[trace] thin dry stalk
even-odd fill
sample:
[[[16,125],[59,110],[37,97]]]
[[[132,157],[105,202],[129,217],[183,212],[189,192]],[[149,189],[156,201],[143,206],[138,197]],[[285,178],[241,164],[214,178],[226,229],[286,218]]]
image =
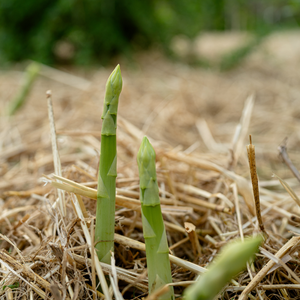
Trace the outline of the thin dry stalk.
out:
[[[244,240],[244,236],[242,224],[242,220],[241,215],[239,202],[237,190],[236,184],[235,183],[231,185],[231,187],[233,191],[234,200],[235,204],[238,224],[239,232],[242,242]]]
[[[244,107],[240,121],[236,129],[233,139],[232,144],[232,148],[234,155],[234,160],[233,165],[235,165],[240,157],[244,142],[245,139],[249,128],[251,116],[252,116],[252,112],[254,104],[254,99],[255,99],[254,95],[250,95],[246,100],[244,106]]]
[[[286,138],[282,145],[278,147],[278,148],[280,155],[285,163],[289,168],[293,174],[297,179],[300,183],[300,174],[298,170],[294,165],[290,159],[287,152],[286,143]]]
[[[260,290],[271,290],[288,289],[300,289],[300,284],[272,284],[268,285],[259,285],[258,288]],[[248,287],[244,286],[240,286],[234,287],[235,286],[232,286],[228,287],[224,290],[231,291],[242,291]]]
[[[92,270],[92,285],[93,295],[93,299],[96,300],[97,295],[96,290],[96,284],[95,267],[95,255],[94,251],[91,251]],[[90,229],[91,240],[94,241],[94,219],[92,219]],[[80,205],[81,207],[81,204]]]
[[[249,135],[250,143],[247,147],[248,158],[249,162],[251,179],[252,182],[253,192],[255,202],[256,214],[260,230],[265,234],[266,234],[264,226],[261,215],[260,202],[259,191],[258,182],[258,178],[256,168],[255,151],[255,147],[252,143],[251,135]]]
[[[288,183],[275,174],[272,175],[277,178],[280,182],[281,184],[289,194],[299,207],[300,207],[300,200],[296,194],[293,190],[288,184]]]
[[[190,239],[189,235],[188,237],[184,238],[176,243],[170,246],[169,249],[172,250],[173,250],[179,246],[180,246],[190,240]]]
[[[123,296],[122,295],[119,290],[118,283],[117,271],[116,270],[115,261],[114,252],[110,252],[112,253],[111,260],[112,274],[113,275],[109,274],[110,281],[112,285],[113,290],[115,297],[116,300],[124,300]]]
[[[219,236],[223,242],[224,240],[225,242],[225,239],[223,235],[222,236],[222,232],[218,225],[216,223],[214,219],[210,216],[209,218],[208,216],[208,220],[210,224]]]
[[[87,243],[90,249],[90,252],[94,251],[94,256],[97,257],[97,255],[93,244],[91,238],[88,228],[79,204],[75,195],[72,199],[76,210],[76,213],[81,222],[82,229],[84,233],[86,239],[86,243]],[[93,262],[97,271],[97,274],[100,281],[103,292],[106,297],[107,300],[111,299],[106,280],[102,270],[100,262],[96,259],[94,259]]]
[[[60,158],[57,145],[56,131],[55,126],[53,109],[51,97],[52,95],[51,91],[47,91],[46,96],[47,96],[48,112],[49,119],[50,125],[51,138],[54,167],[55,172],[58,176],[62,176],[61,165]],[[60,190],[58,190],[59,201],[60,207],[60,211],[63,217],[67,216],[66,215],[66,211],[65,196],[64,191]]]
[[[242,225],[242,220],[241,215],[238,198],[237,191],[237,189],[236,184],[232,184],[233,193],[235,201],[237,217],[238,221],[238,224],[240,236],[242,241],[244,241],[244,235]],[[250,268],[250,266],[248,262],[247,265],[247,269],[249,276],[252,281],[253,277],[251,270],[251,267],[254,269],[254,265],[252,264]],[[259,291],[257,289],[257,292],[260,298],[261,298],[261,295]]]

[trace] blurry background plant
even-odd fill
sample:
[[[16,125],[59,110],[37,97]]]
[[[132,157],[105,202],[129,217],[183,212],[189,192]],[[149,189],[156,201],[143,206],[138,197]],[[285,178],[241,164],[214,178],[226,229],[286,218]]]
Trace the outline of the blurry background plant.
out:
[[[1,0],[0,5],[0,55],[2,62],[30,59],[49,64],[58,63],[66,63],[89,64],[96,62],[105,63],[118,54],[132,54],[134,50],[147,48],[151,46],[158,46],[170,55],[171,40],[174,36],[181,35],[191,40],[203,31],[246,30],[259,34],[274,28],[293,27],[298,26],[300,18],[300,0],[267,0],[263,1],[231,0],[216,0],[206,1],[190,0],[186,1],[174,0],[132,0],[128,1],[118,0],[50,0],[39,1],[35,0]]]

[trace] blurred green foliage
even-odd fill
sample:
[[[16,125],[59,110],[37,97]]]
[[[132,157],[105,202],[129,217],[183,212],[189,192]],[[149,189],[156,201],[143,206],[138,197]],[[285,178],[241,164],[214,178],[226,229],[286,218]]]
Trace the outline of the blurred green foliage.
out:
[[[280,26],[298,26],[300,14],[300,0],[250,0],[212,0],[208,1],[190,0],[63,0],[0,0],[0,56],[3,61],[18,61],[26,59],[31,59],[49,64],[57,62],[65,62],[83,64],[87,64],[95,62],[106,62],[115,55],[122,53],[132,53],[132,50],[146,48],[152,45],[157,45],[169,52],[170,41],[174,35],[183,34],[190,38],[194,37],[203,30],[250,30],[257,32]]]

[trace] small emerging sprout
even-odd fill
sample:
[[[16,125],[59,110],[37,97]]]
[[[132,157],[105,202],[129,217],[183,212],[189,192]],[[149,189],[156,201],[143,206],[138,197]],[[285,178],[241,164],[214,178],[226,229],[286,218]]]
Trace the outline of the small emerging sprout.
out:
[[[27,67],[24,76],[23,81],[24,81],[22,86],[18,92],[16,96],[11,102],[8,108],[8,115],[14,115],[24,104],[28,95],[37,76],[40,70],[40,65],[35,62],[31,62]]]
[[[157,183],[155,163],[155,151],[146,137],[144,137],[137,156],[137,160],[138,164],[140,181],[140,192],[141,208],[143,228],[143,233],[145,240],[147,261],[149,293],[150,294],[165,285],[172,282],[171,270],[169,258],[169,250],[167,241],[165,228],[161,212],[158,184]],[[171,286],[168,292],[157,298],[160,300],[175,300],[173,289]]]

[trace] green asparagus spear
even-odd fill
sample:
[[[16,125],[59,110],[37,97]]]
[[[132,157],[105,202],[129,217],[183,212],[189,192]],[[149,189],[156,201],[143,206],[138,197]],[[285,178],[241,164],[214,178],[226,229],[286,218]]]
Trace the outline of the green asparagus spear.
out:
[[[198,281],[186,289],[184,293],[185,300],[213,300],[227,283],[241,271],[246,267],[247,261],[257,252],[259,247],[263,240],[262,236],[258,236],[254,238],[247,238],[244,242],[238,241],[233,242],[225,246],[219,257],[211,264],[206,272],[202,275]]]
[[[103,121],[101,135],[101,149],[98,180],[97,197],[96,225],[95,234],[96,250],[100,261],[110,264],[110,251],[113,250],[114,244],[115,209],[116,178],[117,174],[116,168],[117,166],[116,143],[117,113],[119,96],[122,88],[122,80],[120,66],[118,65],[111,74],[106,84],[106,91],[104,103],[104,107],[102,117]]]
[[[161,212],[159,193],[156,175],[155,162],[155,151],[146,137],[144,137],[137,156],[137,160],[139,169],[140,185],[140,194],[143,230],[144,238],[145,238],[147,262],[149,289],[149,294],[150,294],[164,285],[172,282],[171,270],[168,252],[169,252],[165,229]],[[174,294],[173,289],[171,286],[168,292],[161,296],[158,300],[174,300]]]

